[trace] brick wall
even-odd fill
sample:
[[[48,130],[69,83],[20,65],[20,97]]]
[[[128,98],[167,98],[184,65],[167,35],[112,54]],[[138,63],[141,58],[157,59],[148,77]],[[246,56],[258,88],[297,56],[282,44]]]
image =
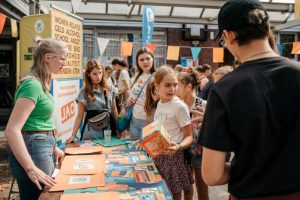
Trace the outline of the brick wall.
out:
[[[189,40],[184,41],[182,37],[182,30],[180,29],[167,29],[167,45],[181,46],[185,46],[192,47],[192,41],[187,41]],[[210,65],[214,68],[218,67],[220,65],[213,63],[212,62],[212,48],[202,48],[202,49],[198,57],[199,61],[199,64],[204,64],[206,63]],[[174,66],[179,63],[180,63],[180,57],[186,57],[190,58],[192,57],[191,50],[190,48],[180,48],[179,60],[177,61],[167,61],[167,63],[173,66]],[[209,40],[209,33],[208,36],[207,41],[200,41],[198,46],[201,47],[218,47],[218,43],[213,40]]]

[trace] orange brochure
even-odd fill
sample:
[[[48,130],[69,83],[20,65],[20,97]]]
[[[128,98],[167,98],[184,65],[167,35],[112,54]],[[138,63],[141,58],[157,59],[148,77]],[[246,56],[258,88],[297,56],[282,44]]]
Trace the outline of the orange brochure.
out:
[[[159,121],[155,121],[148,125],[143,128],[142,133],[142,140],[140,143],[141,145],[153,159],[162,153],[164,149],[168,148],[170,145],[171,139],[169,135],[163,126],[162,127],[161,121],[157,120]]]
[[[96,174],[107,171],[106,170],[106,168],[104,155],[75,155],[71,156],[66,156],[63,161],[60,171],[60,173],[65,174]]]
[[[128,185],[124,184],[119,184],[115,182],[108,182],[110,183],[105,183],[107,184],[103,187],[99,187],[96,189],[103,191],[103,190],[106,191],[127,191],[129,187]]]
[[[100,192],[98,193],[86,193],[68,194],[62,194],[60,198],[60,200],[97,200],[101,199],[108,200],[120,200],[120,196],[119,196],[118,192]]]
[[[105,175],[106,174],[102,173],[91,175],[66,175],[59,173],[55,180],[57,183],[57,184],[51,187],[49,191],[61,191],[71,189],[78,189],[96,187],[105,186]]]
[[[103,147],[101,146],[82,146],[84,147],[66,148],[65,153],[66,154],[71,154],[76,155],[83,154],[87,154],[102,153]]]

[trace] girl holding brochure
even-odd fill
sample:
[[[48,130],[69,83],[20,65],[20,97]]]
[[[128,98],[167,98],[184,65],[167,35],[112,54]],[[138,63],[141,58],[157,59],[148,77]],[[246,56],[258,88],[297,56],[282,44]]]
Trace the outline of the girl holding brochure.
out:
[[[193,199],[193,190],[192,185],[194,181],[190,165],[186,162],[185,162],[183,150],[189,147],[192,143],[193,139],[192,134],[190,114],[187,105],[176,96],[178,88],[178,81],[176,73],[172,68],[165,66],[161,66],[157,71],[155,75],[155,87],[160,99],[157,106],[154,117],[154,120],[160,120],[163,126],[171,137],[172,142],[169,148],[164,150],[164,153],[155,158],[154,160],[157,167],[172,193],[174,200],[178,200],[181,199],[181,192],[184,191],[185,200]]]

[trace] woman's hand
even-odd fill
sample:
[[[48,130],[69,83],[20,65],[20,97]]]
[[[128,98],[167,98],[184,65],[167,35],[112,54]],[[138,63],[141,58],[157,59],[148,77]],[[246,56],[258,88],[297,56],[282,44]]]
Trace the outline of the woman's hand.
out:
[[[135,103],[135,100],[132,98],[128,98],[126,104],[125,103],[125,108],[127,108],[131,106]]]
[[[62,163],[63,157],[64,159],[65,154],[62,150],[57,147],[56,146],[54,152],[55,160],[55,164],[59,169]]]
[[[50,187],[56,184],[55,180],[51,178],[51,177],[47,175],[41,170],[38,167],[34,166],[34,167],[28,170],[26,170],[26,172],[30,180],[37,186],[39,190],[42,190],[40,183],[44,184],[46,186]]]
[[[66,141],[67,145],[68,144],[74,141],[76,137],[76,136],[72,134]]]
[[[205,110],[205,109],[199,106],[194,110],[189,111],[192,113],[192,121],[195,121],[199,123],[202,123]]]

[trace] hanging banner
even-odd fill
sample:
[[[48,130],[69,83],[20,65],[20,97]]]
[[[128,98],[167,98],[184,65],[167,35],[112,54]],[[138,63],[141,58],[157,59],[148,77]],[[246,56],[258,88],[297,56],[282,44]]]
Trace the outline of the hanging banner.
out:
[[[155,51],[157,45],[155,44],[146,44],[146,47],[151,50],[154,55]]]
[[[11,28],[12,36],[13,38],[17,38],[18,37],[18,33],[17,24],[16,20],[12,19],[10,19],[11,23]]]
[[[224,48],[220,47],[216,48],[213,48],[213,63],[220,63],[224,62]]]
[[[2,33],[6,19],[6,15],[5,15],[1,13],[0,14],[0,35]]]
[[[57,132],[56,137],[57,142],[62,143],[64,143],[67,138],[71,136],[73,129],[74,123],[77,115],[78,109],[77,104],[75,100],[79,92],[79,80],[53,80],[53,85],[54,91],[53,89],[54,107],[54,112],[53,114]]]
[[[100,54],[100,56],[102,56],[108,44],[109,40],[110,39],[102,38],[97,38],[98,45]]]
[[[300,42],[293,42],[293,46],[291,54],[300,54]]]
[[[143,8],[143,12],[142,29],[142,46],[145,47],[145,45],[152,42],[152,37],[154,29],[154,27],[155,21],[154,23],[155,18],[154,7],[152,6],[144,6]]]
[[[121,45],[120,54],[122,56],[131,56],[132,54],[133,42],[121,41]]]
[[[284,48],[284,44],[277,44],[277,48],[279,56],[280,54],[281,56]]]
[[[178,60],[180,47],[178,46],[168,46],[167,55],[167,60],[173,60],[177,61]]]
[[[198,56],[201,50],[201,48],[199,47],[191,47],[191,49],[192,57],[194,61],[198,59]]]

